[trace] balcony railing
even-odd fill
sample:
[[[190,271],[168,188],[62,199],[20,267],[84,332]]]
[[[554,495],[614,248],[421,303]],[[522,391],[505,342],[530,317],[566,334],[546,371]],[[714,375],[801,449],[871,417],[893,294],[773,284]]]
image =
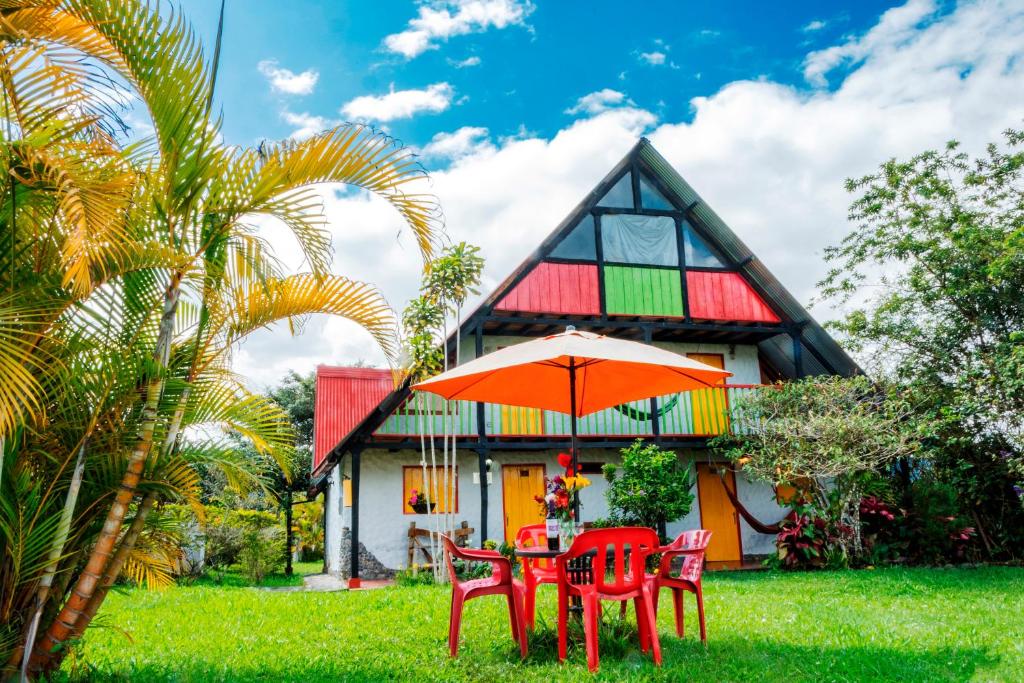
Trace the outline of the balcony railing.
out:
[[[713,436],[727,432],[741,433],[746,429],[745,420],[738,407],[739,398],[759,389],[759,385],[725,385],[717,387],[659,397],[657,402],[660,433],[665,436]],[[439,435],[444,433],[464,437],[477,436],[477,403],[469,401],[446,401],[433,395],[416,393],[379,427],[376,434],[384,436],[417,436],[421,433]],[[484,404],[485,427],[488,437],[512,436],[519,437],[567,436],[571,433],[569,415],[540,409]],[[578,422],[578,434],[582,436],[653,436],[653,424],[650,400],[642,400],[621,405],[582,417]]]

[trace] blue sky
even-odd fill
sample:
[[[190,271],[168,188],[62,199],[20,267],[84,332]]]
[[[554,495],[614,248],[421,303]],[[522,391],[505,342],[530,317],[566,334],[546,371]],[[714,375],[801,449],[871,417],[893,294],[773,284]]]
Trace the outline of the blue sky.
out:
[[[897,2],[571,2],[567,0],[454,0],[351,2],[228,0],[218,97],[228,144],[255,145],[264,139],[301,138],[345,120],[364,121],[383,128],[419,152],[432,177],[422,187],[441,201],[448,237],[478,244],[486,260],[483,289],[488,292],[509,274],[642,136],[646,136],[786,286],[821,321],[843,312],[815,299],[816,284],[829,268],[822,253],[848,233],[846,179],[869,173],[890,157],[905,158],[956,137],[968,151],[979,151],[1009,126],[1024,126],[1024,4],[1019,0],[904,0]],[[394,209],[368,194],[325,187],[321,194],[335,249],[335,272],[377,284],[398,311],[417,292],[422,262]],[[298,338],[281,329],[256,334],[235,354],[235,369],[257,388],[276,382],[287,370],[383,358],[367,334],[343,319],[313,318]],[[281,225],[256,220],[258,228],[292,270],[303,269],[300,252]],[[218,0],[184,0],[184,10],[210,47],[216,29]]]
[[[469,125],[487,127],[496,137],[530,133],[549,137],[575,117],[565,112],[586,94],[610,87],[664,120],[687,120],[691,115],[690,98],[711,94],[729,82],[757,78],[803,86],[804,56],[812,50],[868,30],[893,3],[872,1],[845,3],[809,2],[573,2],[496,3],[508,7],[518,6],[519,17],[506,27],[471,25],[472,33],[435,38],[432,48],[412,57],[388,49],[385,38],[405,31],[424,5],[398,0],[368,2],[292,0],[288,2],[228,0],[218,98],[225,115],[225,134],[230,143],[251,144],[259,139],[286,137],[298,127],[281,118],[284,113],[316,115],[326,120],[351,118],[340,109],[355,98],[448,84],[446,109],[383,121],[367,117],[410,144],[424,145],[437,133]],[[258,65],[267,59],[295,74],[316,71],[316,86],[309,95],[273,92]],[[189,0],[183,7],[211,46],[220,4],[212,0]],[[440,3],[455,15],[459,7]]]

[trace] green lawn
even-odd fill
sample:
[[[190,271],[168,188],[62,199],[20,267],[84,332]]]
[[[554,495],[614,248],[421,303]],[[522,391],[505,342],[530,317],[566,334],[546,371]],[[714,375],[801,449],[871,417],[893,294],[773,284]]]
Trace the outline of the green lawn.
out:
[[[467,604],[460,658],[449,660],[445,644],[450,593],[443,587],[392,588],[352,593],[284,593],[204,583],[157,593],[136,590],[111,596],[104,607],[104,624],[88,631],[80,656],[69,661],[64,671],[73,679],[163,681],[314,681],[591,680],[581,647],[574,650],[564,668],[555,662],[549,630],[541,629],[530,658],[521,664],[510,637],[502,599],[485,597]],[[710,646],[705,651],[696,637],[696,625],[683,641],[672,635],[670,610],[662,610],[660,625],[665,664],[659,671],[632,643],[616,653],[616,642],[603,642],[600,680],[776,681],[887,680],[913,681],[1020,680],[1024,667],[1024,569],[986,568],[982,569],[901,569],[787,574],[762,572],[718,573],[707,576],[705,584]],[[551,587],[543,587],[539,612],[553,620],[554,604]]]

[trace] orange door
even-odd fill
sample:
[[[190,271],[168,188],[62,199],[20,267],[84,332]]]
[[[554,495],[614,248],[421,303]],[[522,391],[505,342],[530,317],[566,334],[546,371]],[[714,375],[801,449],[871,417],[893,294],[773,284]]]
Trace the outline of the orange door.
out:
[[[545,518],[541,507],[533,497],[544,495],[544,476],[545,470],[543,465],[503,465],[502,473],[505,540],[512,544],[519,529],[523,526],[543,522]]]
[[[725,389],[717,389],[710,388],[694,390],[690,392],[693,415],[693,433],[700,435],[715,435],[725,433],[728,429],[729,425],[727,397]],[[686,353],[687,357],[710,366],[720,369],[725,370],[724,358],[723,354],[699,353]]]
[[[697,463],[697,481],[701,522],[701,527],[713,532],[705,555],[710,568],[730,568],[739,567],[742,559],[738,515],[723,487],[723,482],[735,495],[736,487],[735,478],[732,470],[725,470],[724,481],[715,466],[704,463]]]

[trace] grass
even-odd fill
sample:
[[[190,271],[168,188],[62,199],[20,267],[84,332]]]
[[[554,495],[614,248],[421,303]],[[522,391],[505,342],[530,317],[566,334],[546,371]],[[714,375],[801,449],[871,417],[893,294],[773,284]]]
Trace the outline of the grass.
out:
[[[721,572],[705,577],[710,644],[706,650],[696,637],[696,619],[687,619],[688,635],[682,641],[673,635],[670,609],[663,609],[659,621],[665,665],[659,670],[618,627],[608,630],[598,680],[707,681],[917,681],[1018,680],[1024,668],[1024,569],[994,567],[974,569],[896,569],[813,573]],[[76,680],[205,681],[329,681],[590,680],[582,648],[572,649],[566,666],[556,664],[550,629],[539,629],[530,658],[521,664],[510,636],[503,600],[491,596],[467,604],[459,659],[448,659],[446,645],[449,592],[444,586],[394,588],[350,593],[277,593],[236,586],[204,583],[157,593],[135,590],[110,596],[102,614],[109,628],[90,628],[78,656],[67,663],[63,676]],[[553,588],[542,586],[538,613],[553,622]],[[692,598],[687,597],[688,617],[695,617]]]
[[[216,587],[233,588],[256,587],[253,583],[247,579],[239,566],[235,565],[222,571],[213,570],[196,580],[193,585],[197,587]],[[320,560],[311,562],[293,562],[293,576],[287,576],[283,573],[268,575],[257,587],[271,588],[297,586],[302,586],[305,575],[318,573],[322,571],[323,564]]]

